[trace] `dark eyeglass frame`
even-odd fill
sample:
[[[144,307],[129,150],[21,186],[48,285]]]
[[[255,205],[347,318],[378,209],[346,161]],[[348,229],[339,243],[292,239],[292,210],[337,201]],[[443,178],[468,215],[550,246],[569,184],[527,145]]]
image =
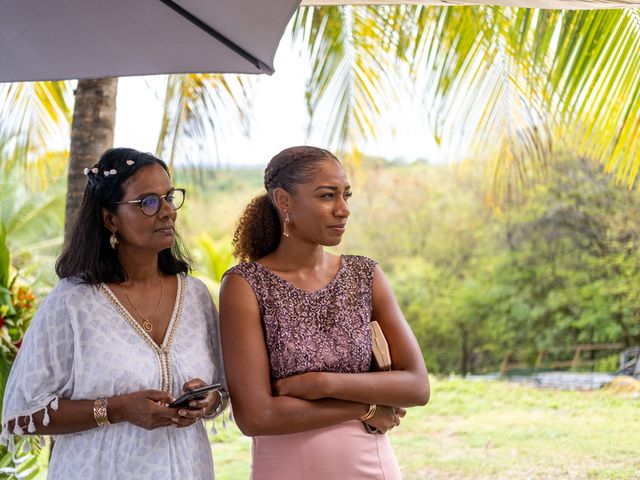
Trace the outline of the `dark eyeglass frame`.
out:
[[[138,204],[142,213],[146,216],[151,217],[155,215],[159,212],[162,207],[162,200],[165,200],[174,211],[179,209],[183,205],[186,198],[186,189],[182,188],[175,188],[168,193],[164,195],[158,195],[154,193],[146,194],[141,199],[127,201],[113,202],[112,205],[129,204]],[[158,199],[158,205],[157,209],[153,214],[149,214],[144,211],[142,206],[142,202],[149,197],[154,197]],[[175,207],[172,204],[172,203],[166,200],[167,197],[172,195],[177,191],[182,192],[183,197],[182,202],[179,206]]]

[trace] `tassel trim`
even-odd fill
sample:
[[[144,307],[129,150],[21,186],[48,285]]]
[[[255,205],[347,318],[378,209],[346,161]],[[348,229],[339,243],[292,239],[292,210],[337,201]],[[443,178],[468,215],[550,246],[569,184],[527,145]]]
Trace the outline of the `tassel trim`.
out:
[[[221,419],[222,428],[227,430],[229,422],[235,423],[232,413],[231,409],[228,410],[230,411],[226,411],[213,418],[208,418],[204,417],[203,420],[209,421],[211,425],[210,433],[215,436],[219,434],[216,424],[217,419]]]
[[[43,402],[44,406],[35,408],[28,411],[20,412],[7,419],[2,418],[2,429],[0,435],[0,445],[7,446],[9,451],[15,453],[15,435],[35,434],[36,428],[33,417],[39,411],[44,411],[43,421],[43,425],[47,426],[50,421],[48,408],[52,408],[55,412],[58,408],[58,396],[52,395]],[[17,420],[22,417],[29,417],[29,422],[25,432],[23,428],[18,425]],[[22,449],[26,452],[30,450],[30,446],[28,441]],[[14,421],[14,427],[12,432],[9,426],[9,422]],[[44,445],[44,440],[40,435],[40,446]]]

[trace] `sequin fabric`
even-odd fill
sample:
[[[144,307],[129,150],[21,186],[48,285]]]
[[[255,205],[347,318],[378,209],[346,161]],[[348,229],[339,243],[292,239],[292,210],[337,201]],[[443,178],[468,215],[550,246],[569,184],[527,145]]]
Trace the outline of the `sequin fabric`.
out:
[[[310,292],[298,288],[264,266],[255,262],[243,263],[232,268],[225,274],[237,274],[244,278],[254,290],[263,322],[272,379],[274,380],[296,374],[315,371],[343,373],[356,373],[369,371],[371,362],[371,337],[369,325],[372,313],[372,283],[376,262],[366,257],[342,255],[339,270],[330,283],[322,289]]]

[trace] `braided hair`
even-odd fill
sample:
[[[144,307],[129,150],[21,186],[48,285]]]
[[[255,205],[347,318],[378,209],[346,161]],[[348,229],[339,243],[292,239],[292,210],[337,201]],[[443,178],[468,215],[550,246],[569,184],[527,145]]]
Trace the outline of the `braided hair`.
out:
[[[72,229],[69,241],[56,263],[56,273],[61,278],[75,278],[85,283],[94,285],[102,282],[117,283],[127,280],[127,273],[121,265],[116,252],[109,245],[110,232],[103,224],[102,207],[114,213],[118,206],[113,203],[122,200],[127,181],[139,170],[150,165],[159,165],[169,174],[167,164],[152,154],[140,152],[130,148],[111,148],[103,154],[96,165],[85,169],[87,181],[81,205]],[[158,265],[161,272],[170,275],[189,271],[188,255],[183,253],[179,236],[173,246],[158,253]]]
[[[320,163],[328,159],[339,161],[332,153],[327,150],[310,146],[297,146],[285,149],[272,158],[265,169],[264,178],[265,192],[252,199],[246,207],[239,220],[233,238],[234,256],[242,262],[254,261],[276,250],[279,244],[282,233],[281,219],[275,206],[273,195],[274,189],[281,188],[290,193],[294,193],[297,185],[308,183],[312,180]]]

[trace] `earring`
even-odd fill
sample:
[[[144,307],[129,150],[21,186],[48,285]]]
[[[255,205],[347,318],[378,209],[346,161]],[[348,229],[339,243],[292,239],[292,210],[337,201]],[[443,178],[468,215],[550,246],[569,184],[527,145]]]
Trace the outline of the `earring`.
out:
[[[290,222],[290,218],[288,212],[285,211],[285,217],[284,221],[283,232],[282,232],[285,237],[289,238],[290,235],[288,231],[288,225]]]
[[[115,250],[116,250],[118,245],[119,245],[119,241],[117,237],[115,232],[113,232],[110,237],[109,239],[109,243],[112,249]]]

